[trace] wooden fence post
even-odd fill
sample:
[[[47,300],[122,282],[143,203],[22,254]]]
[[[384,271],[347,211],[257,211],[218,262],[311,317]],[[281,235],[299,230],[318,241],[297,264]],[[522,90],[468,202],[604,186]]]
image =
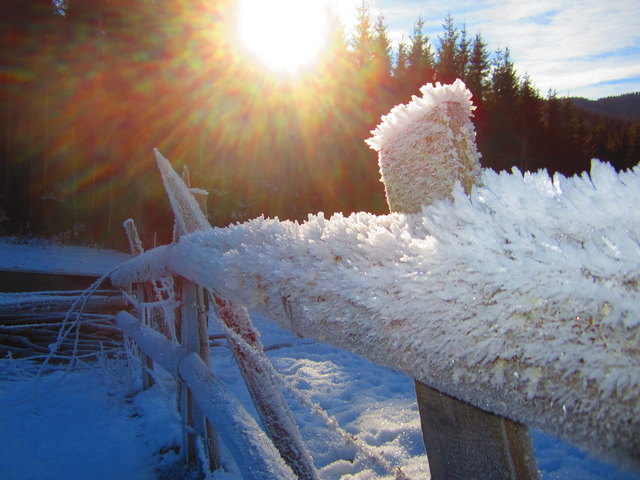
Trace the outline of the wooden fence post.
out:
[[[209,470],[213,471],[221,466],[221,462],[216,432],[193,397],[192,392],[184,382],[179,380],[179,405],[182,417],[185,422],[183,430],[183,438],[184,458],[189,465],[197,464],[196,437],[194,430],[203,438],[209,461]],[[183,279],[181,289],[180,340],[183,346],[189,350],[198,354],[205,364],[209,367],[209,349],[206,313],[203,288],[194,283]],[[190,188],[190,180],[188,168],[184,166],[182,176],[186,186]],[[177,230],[178,235],[189,233],[180,228],[178,223]],[[206,200],[200,195],[200,201],[206,206]]]
[[[420,213],[422,206],[449,197],[456,182],[460,183],[469,193],[480,170],[479,157],[475,143],[475,131],[470,119],[472,112],[471,95],[459,80],[452,85],[422,87],[423,99],[415,98],[409,106],[396,107],[395,121],[386,117],[368,142],[371,147],[379,151],[379,160],[388,203],[392,212]],[[539,475],[527,427],[483,410],[440,392],[416,380],[416,392],[424,441],[433,480],[453,480],[538,479]]]
[[[416,380],[415,385],[424,441],[426,445],[432,479],[529,479],[538,478],[537,466],[526,426],[487,412],[435,390]]]
[[[130,247],[131,254],[136,256],[142,254],[144,251],[133,219],[126,219],[123,225]],[[142,389],[146,390],[155,384],[154,380],[149,370],[153,370],[153,361],[144,352],[140,351],[140,358],[143,366],[142,377]],[[138,282],[135,287],[138,305],[136,314],[142,323],[146,324],[146,313],[144,307],[139,305],[145,301],[145,291],[143,285]]]

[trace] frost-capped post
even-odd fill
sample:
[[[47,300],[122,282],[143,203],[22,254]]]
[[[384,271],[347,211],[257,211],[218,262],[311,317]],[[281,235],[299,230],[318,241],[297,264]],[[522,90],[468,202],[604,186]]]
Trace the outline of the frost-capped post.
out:
[[[480,173],[479,154],[476,148],[474,127],[470,120],[474,107],[471,101],[471,94],[462,81],[458,80],[452,85],[426,85],[421,88],[422,97],[413,96],[411,103],[396,106],[385,116],[366,142],[371,148],[379,152],[379,163],[388,203],[392,212],[420,213],[424,205],[429,205],[441,199],[450,197],[456,183],[460,182],[468,194]]]
[[[372,133],[373,137],[365,141],[379,153],[379,163],[390,211],[402,213],[420,213],[423,207],[451,196],[456,185],[460,183],[467,195],[480,176],[479,154],[475,142],[475,130],[471,120],[473,108],[471,94],[459,78],[452,85],[428,84],[421,88],[422,97],[413,96],[409,104],[395,106]],[[537,468],[526,426],[484,411],[416,381],[416,392],[431,474],[435,480],[446,479],[486,478],[525,479],[538,478]]]

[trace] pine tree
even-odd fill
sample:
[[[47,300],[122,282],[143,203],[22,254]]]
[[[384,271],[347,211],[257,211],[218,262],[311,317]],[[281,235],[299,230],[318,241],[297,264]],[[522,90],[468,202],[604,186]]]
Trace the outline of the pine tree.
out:
[[[492,95],[492,101],[501,108],[508,109],[515,106],[518,92],[518,80],[514,65],[511,60],[509,48],[503,50],[497,50],[491,79]]]
[[[414,28],[413,33],[410,39],[410,47],[408,57],[408,63],[406,87],[409,92],[413,92],[426,83],[434,82],[434,60],[428,36],[423,34],[424,20],[420,16]]]
[[[456,69],[457,77],[464,80],[467,74],[470,58],[470,40],[468,39],[466,25],[463,25],[456,51]]]
[[[542,165],[537,165],[532,161],[537,155],[539,151],[537,148],[542,142],[542,127],[541,123],[542,107],[542,100],[539,95],[538,91],[534,87],[528,74],[526,74],[520,82],[518,93],[518,102],[517,104],[518,114],[515,118],[517,125],[518,134],[521,142],[521,153],[518,167],[523,171],[538,169]]]
[[[445,19],[443,26],[444,32],[441,38],[439,37],[440,44],[437,50],[436,77],[441,83],[452,83],[459,75],[459,71],[457,51],[459,34],[454,25],[454,18],[449,14]]]
[[[391,73],[391,48],[386,26],[384,23],[384,17],[381,13],[377,18],[373,30],[373,54],[374,68],[376,75],[380,80],[383,85],[388,83]]]
[[[356,24],[354,28],[354,32],[351,39],[351,45],[353,52],[354,62],[357,67],[364,67],[370,65],[374,55],[374,49],[372,27],[372,22],[368,3],[364,0],[362,0],[361,4],[357,7]]]
[[[484,152],[489,153],[484,157],[489,164],[484,166],[490,166],[498,170],[510,169],[521,155],[522,151],[522,145],[519,137],[515,120],[517,116],[518,81],[508,49],[496,51],[491,79],[491,86],[486,104],[487,125],[484,134]]]
[[[482,105],[486,99],[486,94],[488,79],[490,68],[490,61],[489,54],[487,50],[487,46],[479,32],[475,36],[472,45],[468,66],[464,80],[467,86],[473,94],[475,105]]]
[[[403,36],[398,45],[396,57],[396,62],[393,70],[394,78],[398,79],[405,78],[407,72],[408,64],[408,47]]]
[[[342,71],[348,60],[349,53],[348,50],[348,44],[344,28],[337,13],[332,8],[328,8],[326,12],[326,23],[328,27],[327,36],[327,45],[323,52],[321,60],[324,68],[330,70],[332,75],[325,80],[329,81],[335,79],[335,75],[338,71]]]

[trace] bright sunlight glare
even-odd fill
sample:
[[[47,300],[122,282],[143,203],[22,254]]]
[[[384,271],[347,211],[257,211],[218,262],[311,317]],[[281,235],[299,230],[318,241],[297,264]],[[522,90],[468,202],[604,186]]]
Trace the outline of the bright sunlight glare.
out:
[[[241,39],[247,49],[269,68],[294,73],[314,59],[318,54],[326,41],[326,17],[325,2],[314,0],[240,0],[239,25]]]

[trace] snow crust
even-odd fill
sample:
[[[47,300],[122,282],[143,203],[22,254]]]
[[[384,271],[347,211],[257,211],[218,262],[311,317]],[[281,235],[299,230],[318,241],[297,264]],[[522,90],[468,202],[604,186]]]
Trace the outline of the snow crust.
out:
[[[64,366],[41,376],[36,375],[40,365],[26,365],[19,360],[1,359],[0,364],[0,404],[3,414],[0,418],[0,478],[7,480],[37,479],[42,480],[113,480],[135,480],[164,478],[158,472],[176,467],[180,459],[173,449],[179,440],[179,425],[159,394],[154,398],[147,391],[132,399],[129,373],[120,361],[112,360],[101,369],[97,367],[65,371]]]
[[[217,291],[226,298],[254,307],[296,334],[332,343],[379,363],[393,367],[425,383],[476,405],[553,433],[629,466],[640,467],[640,315],[640,212],[640,167],[619,174],[610,166],[594,160],[590,174],[568,178],[560,175],[482,172],[479,184],[468,196],[458,183],[450,200],[437,201],[418,214],[376,216],[360,212],[349,217],[312,215],[303,224],[261,218],[225,228],[209,229],[182,237],[178,244],[156,248],[126,263],[110,277],[119,286],[172,272]]]
[[[83,480],[124,480],[193,478],[181,464],[178,452],[181,436],[180,420],[174,409],[175,383],[170,375],[159,368],[155,370],[157,383],[150,389],[133,395],[133,389],[139,388],[140,372],[124,361],[115,360],[79,365],[70,373],[65,365],[50,365],[46,375],[36,376],[40,366],[16,359],[0,359],[0,441],[2,445],[0,476],[3,480],[48,479]],[[413,382],[410,378],[333,346],[295,337],[263,317],[252,315],[268,356],[287,383],[287,400],[324,480],[389,480],[399,468],[411,480],[429,479],[428,464],[423,444]],[[565,443],[536,431],[531,431],[542,478],[550,480],[639,480],[638,476],[595,461]],[[226,343],[215,341],[210,349],[212,370],[256,419],[250,397]],[[243,480],[224,442],[220,442],[226,471],[213,473],[209,480]],[[214,325],[210,325],[209,335],[222,334]]]

